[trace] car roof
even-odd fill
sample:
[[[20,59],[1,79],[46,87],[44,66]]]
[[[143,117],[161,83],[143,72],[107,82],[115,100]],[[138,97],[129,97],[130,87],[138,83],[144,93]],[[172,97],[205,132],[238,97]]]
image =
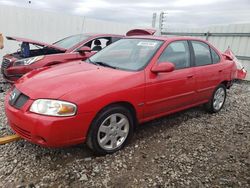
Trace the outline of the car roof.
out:
[[[124,35],[112,34],[104,34],[90,33],[86,33],[82,34],[90,37],[124,37]]]

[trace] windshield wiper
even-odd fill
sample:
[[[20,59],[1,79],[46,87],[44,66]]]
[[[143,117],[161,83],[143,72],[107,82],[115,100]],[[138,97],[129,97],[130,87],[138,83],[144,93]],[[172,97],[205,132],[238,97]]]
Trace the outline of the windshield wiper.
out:
[[[119,69],[117,67],[110,65],[104,62],[95,62],[90,60],[90,58],[85,61],[86,62],[91,63],[91,64],[103,66],[115,69]]]
[[[107,67],[115,69],[117,69],[117,67],[110,65],[104,62],[94,62],[95,64]]]
[[[112,69],[117,69],[117,67],[110,65],[104,62],[90,62],[96,65],[100,65],[105,67],[114,68]]]

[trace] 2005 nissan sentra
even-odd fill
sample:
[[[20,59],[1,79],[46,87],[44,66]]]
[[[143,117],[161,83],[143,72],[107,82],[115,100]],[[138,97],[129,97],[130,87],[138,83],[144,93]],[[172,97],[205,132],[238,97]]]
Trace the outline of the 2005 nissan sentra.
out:
[[[229,55],[220,53],[217,49],[205,41],[199,39],[180,37],[171,38],[151,36],[135,36],[122,39],[112,44],[91,57],[86,62],[78,61],[54,67],[49,67],[33,71],[20,79],[6,97],[5,108],[9,123],[15,132],[28,141],[41,145],[51,147],[59,147],[86,142],[95,152],[100,154],[113,153],[125,146],[133,134],[134,129],[138,124],[172,113],[203,104],[209,112],[215,113],[220,111],[226,99],[226,90],[229,89],[236,74],[236,65]]]

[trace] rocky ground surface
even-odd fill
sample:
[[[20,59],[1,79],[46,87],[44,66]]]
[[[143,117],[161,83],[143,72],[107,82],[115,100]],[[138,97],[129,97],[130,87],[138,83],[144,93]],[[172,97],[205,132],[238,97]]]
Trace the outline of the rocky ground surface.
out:
[[[120,187],[250,187],[250,83],[242,82],[234,85],[228,93],[228,97],[225,105],[222,111],[217,114],[209,114],[204,111],[202,107],[198,107],[188,110],[144,124],[138,128],[132,141],[126,148],[112,155],[102,156],[94,156],[92,152],[84,145],[80,145],[63,149],[48,149],[40,147],[23,140],[3,145],[0,145],[0,187]],[[1,136],[11,133],[7,125],[3,104],[5,93],[0,93],[0,120]]]

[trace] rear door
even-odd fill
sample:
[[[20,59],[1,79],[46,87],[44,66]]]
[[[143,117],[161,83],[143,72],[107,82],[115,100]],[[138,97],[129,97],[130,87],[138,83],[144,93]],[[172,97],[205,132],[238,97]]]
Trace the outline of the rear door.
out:
[[[192,104],[195,98],[195,80],[194,69],[191,64],[190,50],[188,42],[184,40],[180,41],[176,41],[172,42],[168,45],[160,56],[156,63],[170,62],[175,65],[175,69],[173,72],[161,73],[156,74],[151,72],[147,73],[150,75],[146,75],[146,99],[145,118],[149,118],[153,116],[157,116],[163,114],[183,108]]]
[[[193,58],[195,66],[196,83],[197,101],[198,102],[207,101],[211,96],[214,90],[218,85],[221,81],[223,72],[223,63],[221,62],[221,58],[216,51],[207,44],[205,42],[199,41],[191,41],[193,54],[194,58]]]

